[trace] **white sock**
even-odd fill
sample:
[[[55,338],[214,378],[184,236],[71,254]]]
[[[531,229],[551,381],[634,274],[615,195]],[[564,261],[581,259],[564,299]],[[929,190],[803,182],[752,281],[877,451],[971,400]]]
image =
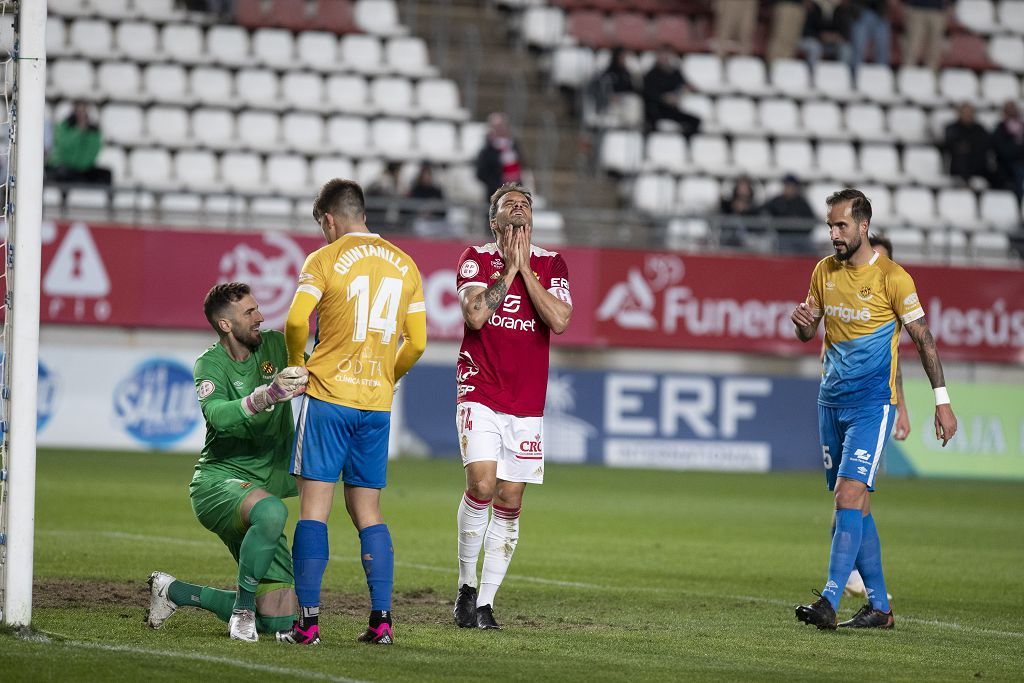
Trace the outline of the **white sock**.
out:
[[[493,608],[495,595],[506,573],[519,539],[519,517],[521,508],[505,508],[494,504],[492,517],[487,529],[485,539],[485,554],[481,576],[481,583],[476,606],[491,605]]]
[[[474,498],[466,491],[461,499],[457,515],[458,533],[459,587],[466,585],[477,587],[476,569],[479,555],[488,523],[488,509],[490,501],[484,501]]]

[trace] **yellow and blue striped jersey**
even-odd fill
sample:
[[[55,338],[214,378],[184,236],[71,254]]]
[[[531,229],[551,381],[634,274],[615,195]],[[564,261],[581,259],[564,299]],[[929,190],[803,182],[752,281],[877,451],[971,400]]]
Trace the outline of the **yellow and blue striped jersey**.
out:
[[[809,292],[824,319],[825,347],[819,403],[828,406],[854,406],[896,402],[895,378],[897,365],[898,341],[902,326],[925,316],[912,278],[899,264],[876,252],[868,264],[856,267],[830,256],[820,261],[813,270]]]

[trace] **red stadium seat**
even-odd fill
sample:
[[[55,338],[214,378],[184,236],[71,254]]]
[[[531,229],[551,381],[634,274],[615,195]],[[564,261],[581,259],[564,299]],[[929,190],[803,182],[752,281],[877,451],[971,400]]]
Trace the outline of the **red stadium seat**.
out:
[[[275,27],[296,31],[300,31],[315,28],[315,24],[308,19],[306,12],[306,0],[273,0],[270,12],[270,20]]]
[[[634,13],[618,13],[613,15],[612,22],[612,38],[619,45],[627,49],[640,51],[652,49],[656,46],[650,22],[645,15]]]
[[[264,13],[262,0],[237,0],[235,7],[235,13],[236,23],[244,27],[252,29],[266,27],[270,25],[267,15]]]
[[[315,24],[314,28],[339,33],[349,33],[358,31],[354,20],[351,3],[347,0],[318,0]]]
[[[568,15],[568,32],[577,39],[580,43],[593,48],[601,48],[610,47],[612,42],[609,38],[606,28],[605,15],[599,12],[587,11],[577,11]]]
[[[950,36],[947,50],[942,61],[942,67],[961,67],[976,70],[989,70],[997,67],[988,57],[988,46],[985,39],[974,34],[963,33]]]
[[[653,42],[656,47],[667,46],[679,53],[697,51],[699,46],[694,40],[691,29],[691,24],[685,17],[674,15],[663,15],[655,18],[654,25]]]

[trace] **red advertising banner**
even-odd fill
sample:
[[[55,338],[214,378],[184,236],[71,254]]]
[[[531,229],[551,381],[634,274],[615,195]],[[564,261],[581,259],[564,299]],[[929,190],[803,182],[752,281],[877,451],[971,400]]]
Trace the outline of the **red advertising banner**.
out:
[[[205,329],[201,300],[216,282],[239,280],[250,283],[269,327],[281,328],[293,295],[297,276],[306,255],[322,245],[321,236],[258,232],[248,233],[143,229],[77,222],[44,225],[41,323]],[[589,347],[670,348],[776,354],[819,353],[818,345],[796,342],[789,316],[794,304],[805,297],[814,259],[720,256],[570,247],[561,250],[569,266],[574,308],[572,325],[557,343]],[[1007,270],[916,266],[907,268],[916,281],[929,324],[945,359],[1019,363],[1024,361],[1024,270]],[[430,338],[456,340],[462,336],[462,319],[455,291],[455,268],[466,243],[402,238],[394,241],[414,258],[422,272]]]

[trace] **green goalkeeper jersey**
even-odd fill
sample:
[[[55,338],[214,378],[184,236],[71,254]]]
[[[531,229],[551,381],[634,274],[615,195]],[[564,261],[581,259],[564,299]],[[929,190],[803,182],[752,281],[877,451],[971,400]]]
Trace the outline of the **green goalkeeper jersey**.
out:
[[[283,333],[276,331],[264,331],[261,345],[244,361],[235,361],[219,342],[213,345],[195,362],[194,377],[197,394],[206,422],[206,439],[192,482],[208,477],[244,479],[280,498],[297,495],[296,482],[289,472],[290,456],[294,432],[294,421],[290,402],[282,402],[250,418],[242,409],[242,399],[250,394],[261,384],[269,384],[275,375],[286,366],[287,355]]]

